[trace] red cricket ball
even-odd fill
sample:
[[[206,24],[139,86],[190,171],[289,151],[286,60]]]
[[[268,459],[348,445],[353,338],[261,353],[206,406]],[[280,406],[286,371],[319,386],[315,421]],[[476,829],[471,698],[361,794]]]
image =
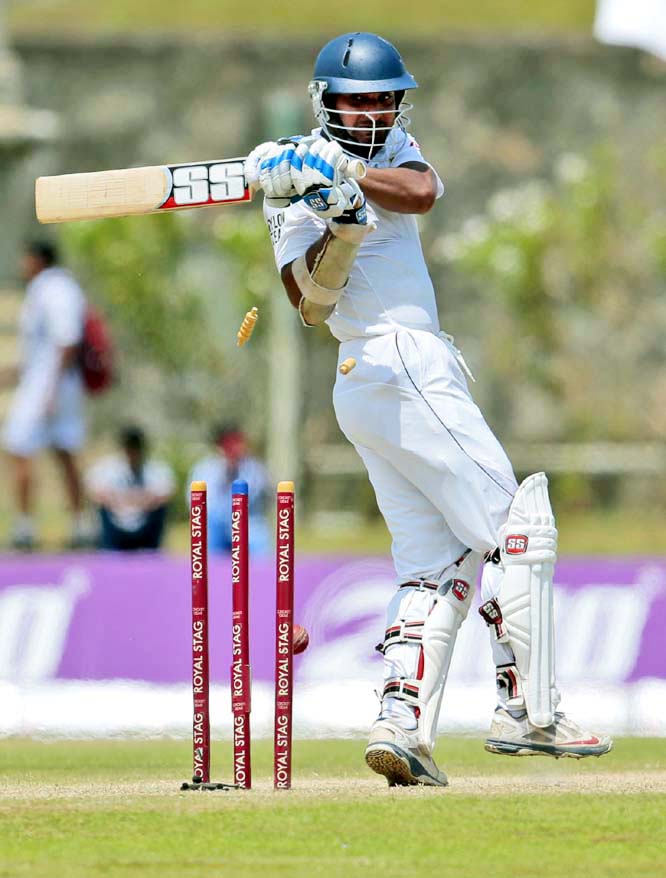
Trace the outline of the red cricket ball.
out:
[[[293,650],[294,654],[299,654],[306,650],[309,644],[309,635],[306,629],[300,625],[294,624],[293,629]]]

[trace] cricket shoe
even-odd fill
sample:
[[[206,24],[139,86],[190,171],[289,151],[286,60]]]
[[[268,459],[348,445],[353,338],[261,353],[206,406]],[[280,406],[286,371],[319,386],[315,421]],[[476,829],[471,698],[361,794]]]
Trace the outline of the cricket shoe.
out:
[[[417,740],[417,731],[407,732],[395,723],[385,719],[379,719],[373,724],[365,754],[365,761],[370,768],[377,773],[386,776],[389,786],[427,785],[443,787],[449,785],[445,773],[439,770],[426,747]]]
[[[569,757],[577,759],[590,756],[600,756],[610,751],[613,743],[608,735],[596,735],[581,729],[577,724],[560,712],[555,713],[554,723],[541,729],[529,722],[526,712],[521,718],[515,718],[504,708],[497,708],[485,744],[485,749],[493,753],[517,756],[544,755],[556,758]]]

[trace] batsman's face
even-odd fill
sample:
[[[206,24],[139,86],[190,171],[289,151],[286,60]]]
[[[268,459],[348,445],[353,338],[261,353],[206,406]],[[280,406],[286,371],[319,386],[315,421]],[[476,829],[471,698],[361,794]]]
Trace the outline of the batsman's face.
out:
[[[377,129],[374,135],[374,142],[383,143],[388,135],[388,131],[394,124],[397,110],[394,92],[383,92],[362,94],[336,95],[335,109],[339,115],[341,125],[348,129],[351,137],[361,144],[370,144],[373,140],[373,128]]]

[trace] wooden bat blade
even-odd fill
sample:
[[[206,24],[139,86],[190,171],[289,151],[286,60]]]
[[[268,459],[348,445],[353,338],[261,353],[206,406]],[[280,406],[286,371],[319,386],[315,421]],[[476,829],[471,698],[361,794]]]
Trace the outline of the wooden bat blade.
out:
[[[165,167],[147,167],[131,169],[64,175],[38,178],[36,182],[35,198],[37,219],[43,223],[49,223],[148,213],[165,201],[170,183]]]
[[[163,210],[174,210],[251,201],[252,193],[244,178],[244,158],[238,158],[187,164],[147,167],[37,178],[35,190],[36,215],[40,223],[53,223],[154,213]]]

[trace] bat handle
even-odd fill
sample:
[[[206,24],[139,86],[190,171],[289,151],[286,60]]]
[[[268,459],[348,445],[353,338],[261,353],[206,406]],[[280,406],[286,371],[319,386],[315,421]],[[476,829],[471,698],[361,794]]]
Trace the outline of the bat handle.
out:
[[[347,177],[356,180],[361,180],[367,175],[367,166],[361,159],[350,159],[347,163],[345,173]]]
[[[344,173],[347,178],[357,180],[361,180],[367,175],[367,166],[361,159],[349,159],[346,164]],[[258,184],[254,186],[250,185],[248,186],[252,198],[260,188]],[[289,206],[289,199],[285,199],[284,207]]]

